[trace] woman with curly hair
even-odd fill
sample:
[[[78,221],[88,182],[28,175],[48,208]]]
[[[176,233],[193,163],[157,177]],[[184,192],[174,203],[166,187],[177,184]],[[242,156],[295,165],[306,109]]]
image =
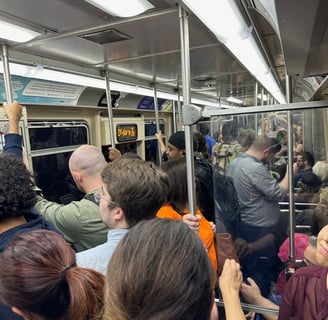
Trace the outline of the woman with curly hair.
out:
[[[36,195],[33,187],[33,183],[31,174],[26,168],[23,162],[14,155],[7,153],[1,153],[0,156],[0,239],[0,252],[2,252],[7,245],[16,235],[36,229],[44,229],[55,230],[55,228],[41,217],[41,216],[34,212],[33,208],[36,202]],[[10,308],[0,304],[0,319],[21,319],[21,317],[14,316]]]

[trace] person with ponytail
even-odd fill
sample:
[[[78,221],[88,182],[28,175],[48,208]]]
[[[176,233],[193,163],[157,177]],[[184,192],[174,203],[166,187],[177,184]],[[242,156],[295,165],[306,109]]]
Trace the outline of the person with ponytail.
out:
[[[104,276],[93,269],[77,267],[76,262],[75,252],[63,238],[55,232],[46,230],[36,230],[16,236],[0,254],[0,298],[1,302],[11,307],[13,311],[26,320],[98,320],[102,319]]]

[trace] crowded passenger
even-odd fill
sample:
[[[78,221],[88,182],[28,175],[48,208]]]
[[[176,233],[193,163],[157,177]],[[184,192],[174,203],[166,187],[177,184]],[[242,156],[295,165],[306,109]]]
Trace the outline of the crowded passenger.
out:
[[[4,112],[8,119],[8,133],[4,137],[5,143],[4,148],[4,152],[13,154],[20,159],[22,159],[22,154],[23,150],[22,143],[22,137],[19,130],[19,122],[22,115],[22,108],[20,104],[15,101],[11,104],[3,103]]]
[[[294,180],[294,187],[298,187],[303,181],[304,176],[307,180],[316,181],[320,184],[320,181],[318,177],[314,174],[312,169],[315,163],[314,158],[312,153],[307,151],[301,152],[303,153],[298,154],[296,159],[296,163],[294,166],[297,171],[295,172],[297,173]]]
[[[240,144],[240,148],[239,152],[246,152],[249,148],[255,139],[256,138],[256,134],[255,130],[251,129],[241,129],[237,138],[237,142]]]
[[[221,141],[216,143],[212,150],[212,163],[220,168],[225,169],[231,161],[239,155],[240,149],[240,145],[237,141],[238,133],[238,122],[234,121],[229,121],[224,123],[222,127],[222,134]]]
[[[107,266],[117,245],[129,229],[143,220],[154,218],[158,210],[166,200],[168,188],[168,182],[167,175],[158,168],[152,163],[137,159],[122,158],[110,163],[103,171],[101,175],[103,183],[96,195],[96,199],[99,203],[102,220],[109,228],[107,242],[90,249],[77,254],[77,262],[79,266],[89,267],[104,273],[106,272]]]
[[[328,161],[317,161],[313,167],[312,170],[315,175],[319,178],[322,184],[321,186],[324,187],[328,186]]]
[[[285,320],[294,319],[301,320],[316,319],[325,320],[328,316],[328,260],[328,225],[324,226],[318,234],[317,242],[316,261],[318,265],[299,268],[291,277],[288,281],[283,292],[281,300],[278,320]],[[268,306],[269,301],[257,295],[258,299],[254,299],[255,303],[261,306]],[[275,318],[266,318],[267,319],[277,319]]]
[[[203,157],[201,153],[197,151],[197,139],[193,134],[194,167],[195,171],[196,187],[198,198],[200,210],[207,220],[214,222],[215,220],[214,210],[213,189],[213,180],[212,167],[208,160]],[[177,131],[170,136],[168,140],[168,147],[164,153],[169,160],[176,159],[185,159],[186,152],[185,135],[185,131]],[[159,139],[160,135],[157,136]]]
[[[237,244],[244,277],[252,277],[260,287],[263,295],[266,296],[270,293],[270,282],[275,279],[279,264],[279,260],[277,256],[279,246],[286,236],[287,232],[287,223],[280,214],[279,202],[283,199],[288,189],[288,178],[287,173],[279,184],[271,176],[266,164],[270,163],[276,152],[280,150],[275,139],[265,136],[261,136],[253,142],[250,148],[232,161],[228,167],[226,173],[227,176],[232,178],[237,193],[240,206],[240,238]]]
[[[22,110],[20,105],[16,102],[12,104],[4,104],[4,108],[9,120],[9,130],[5,137],[5,152],[0,154],[0,247],[0,253],[15,236],[33,230],[42,229],[58,231],[41,216],[37,214],[33,208],[36,202],[36,196],[33,183],[33,177],[22,161],[22,138],[19,134],[18,123],[20,119]],[[14,315],[9,307],[0,304],[0,318],[8,320],[11,319],[23,319]]]
[[[104,320],[126,320],[130,319],[139,320],[160,319],[173,320],[218,320],[217,308],[214,299],[214,290],[216,279],[208,259],[203,245],[194,232],[181,222],[168,219],[152,219],[147,221],[141,222],[131,229],[122,240],[117,247],[108,266],[105,293],[105,305]],[[229,260],[226,264],[220,282],[224,295],[228,313],[227,320],[234,319],[245,319],[241,310],[238,292],[241,281],[239,265]]]
[[[210,156],[208,152],[208,148],[207,143],[205,139],[205,137],[201,132],[197,131],[196,130],[193,134],[193,135],[196,145],[194,150],[194,155],[195,153],[195,152],[200,153],[202,158],[210,160]]]
[[[213,147],[216,143],[216,140],[209,135],[210,133],[210,131],[209,124],[205,123],[200,123],[199,126],[199,130],[201,134],[205,137],[206,143],[208,150],[209,158],[213,157],[212,156],[212,151]]]
[[[103,275],[93,270],[76,267],[75,252],[67,242],[59,235],[53,231],[35,230],[20,234],[10,242],[0,254],[0,299],[16,313],[26,320],[42,319],[47,320],[55,320],[72,319],[76,320],[97,319],[102,320],[104,279]],[[2,320],[8,320],[13,318],[1,315]]]
[[[35,206],[36,210],[45,218],[56,226],[64,235],[66,240],[73,244],[77,251],[85,250],[96,246],[106,241],[106,236],[109,228],[102,222],[98,204],[95,200],[95,192],[102,186],[101,171],[106,167],[107,163],[101,151],[97,147],[90,145],[82,145],[73,152],[69,160],[69,168],[74,181],[76,185],[85,195],[80,201],[73,201],[66,205],[49,201],[40,194],[37,197],[37,202]]]
[[[299,125],[294,125],[295,131],[295,139],[294,154],[297,155],[303,152],[303,132],[302,125],[298,124]]]
[[[176,159],[174,160],[170,160],[162,164],[162,170],[167,173],[169,182],[169,189],[167,199],[167,203],[161,207],[157,213],[157,217],[162,218],[168,218],[181,220],[188,224],[199,236],[205,246],[214,270],[217,270],[217,261],[214,240],[215,226],[213,222],[209,222],[203,215],[199,209],[197,209],[196,216],[189,212],[188,194],[187,171],[185,159]]]

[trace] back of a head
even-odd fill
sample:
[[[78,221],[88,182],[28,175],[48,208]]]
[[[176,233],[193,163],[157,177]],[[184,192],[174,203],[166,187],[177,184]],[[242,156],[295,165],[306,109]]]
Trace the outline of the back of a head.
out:
[[[238,134],[238,125],[237,121],[233,120],[231,121],[225,122],[222,127],[222,138],[224,143],[230,143],[237,138]]]
[[[193,150],[201,153],[205,159],[209,159],[208,148],[205,137],[201,132],[197,131],[193,132]]]
[[[167,201],[177,212],[181,213],[185,207],[188,200],[188,193],[187,172],[186,161],[183,157],[182,159],[173,159],[162,163],[161,167],[163,171],[167,173],[168,177],[169,188],[167,197]]]
[[[255,130],[251,129],[242,129],[244,130],[240,130],[240,132],[237,138],[238,143],[242,146],[241,147],[245,149],[246,150],[251,146],[256,137],[256,133]]]
[[[0,295],[1,301],[10,306],[14,306],[25,313],[32,313],[47,319],[73,319],[77,320],[92,319],[100,319],[103,305],[103,294],[104,278],[102,274],[90,269],[80,268],[76,266],[75,252],[60,235],[54,232],[45,230],[35,230],[17,236],[0,255]]]
[[[313,173],[317,175],[323,183],[326,182],[328,182],[328,161],[317,161],[313,167]]]
[[[213,296],[214,279],[207,255],[202,243],[196,234],[181,221],[158,218],[139,223],[122,239],[113,255],[108,267],[107,287],[105,291],[105,320],[125,320],[129,319],[140,320],[160,319],[173,320],[208,320],[212,305]]]
[[[284,142],[285,139],[283,138],[287,137],[288,133],[286,130],[279,130],[277,133],[277,142],[281,144],[284,144],[285,140]],[[286,141],[287,143],[287,140]]]
[[[262,135],[253,141],[253,142],[250,148],[255,150],[258,151],[264,151],[265,149],[272,148],[272,151],[275,152],[279,151],[281,147],[280,144],[277,144],[277,140],[275,138],[271,138],[265,135]]]
[[[124,212],[125,218],[130,227],[142,220],[155,217],[158,210],[166,200],[168,189],[168,182],[167,175],[153,163],[137,159],[125,158],[121,158],[113,162],[109,163],[107,167],[102,171],[102,180],[106,184],[106,188],[112,199],[116,203],[121,207]]]
[[[11,154],[5,153],[1,153],[0,156],[0,222],[9,218],[22,216],[30,212],[36,202],[36,196],[34,191],[30,172],[26,168],[23,162]]]
[[[76,170],[82,172],[88,176],[94,176],[98,175],[107,164],[105,158],[100,149],[92,145],[82,145],[73,152],[69,160],[69,167],[72,172]]]
[[[198,126],[199,129],[198,130],[202,133],[200,134],[207,135],[208,135],[210,131],[209,124],[205,123],[200,123]]]

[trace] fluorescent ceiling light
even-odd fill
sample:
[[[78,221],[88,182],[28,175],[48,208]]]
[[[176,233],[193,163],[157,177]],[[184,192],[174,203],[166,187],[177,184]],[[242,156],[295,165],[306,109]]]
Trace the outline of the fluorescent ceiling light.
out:
[[[110,14],[114,16],[123,17],[129,17],[138,15],[154,7],[152,4],[145,0],[84,0],[89,3]]]
[[[4,21],[0,21],[0,38],[16,42],[25,42],[30,40],[41,34],[41,33],[36,32],[17,25]]]
[[[286,103],[286,99],[271,73],[269,68],[253,36],[251,28],[247,26],[241,13],[235,2],[231,0],[182,0],[188,7],[215,35],[245,67],[272,95],[275,99],[281,103]]]
[[[243,104],[243,100],[236,98],[232,96],[225,98],[226,101],[237,104]]]

